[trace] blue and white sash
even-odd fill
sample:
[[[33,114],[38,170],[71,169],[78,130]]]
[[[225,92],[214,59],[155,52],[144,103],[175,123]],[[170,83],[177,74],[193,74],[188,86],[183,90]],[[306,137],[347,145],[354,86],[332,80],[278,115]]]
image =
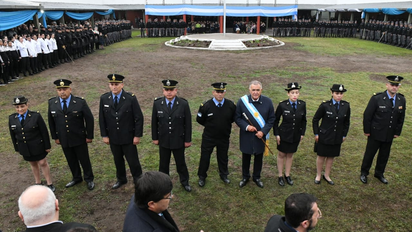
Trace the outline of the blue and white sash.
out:
[[[259,125],[262,129],[264,127],[266,123],[264,119],[254,105],[249,102],[249,99],[247,95],[244,95],[241,99],[243,103],[248,110],[250,114],[254,117],[255,120]],[[266,136],[266,139],[269,139],[269,132]]]

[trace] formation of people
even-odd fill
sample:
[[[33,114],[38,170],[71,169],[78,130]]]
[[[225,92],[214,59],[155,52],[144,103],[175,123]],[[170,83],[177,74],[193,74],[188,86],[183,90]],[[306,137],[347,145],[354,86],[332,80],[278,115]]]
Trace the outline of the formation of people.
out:
[[[149,18],[145,24],[141,18],[140,21],[138,25],[140,29],[141,33],[140,37],[179,37],[183,35],[185,30],[187,26],[187,23],[182,19],[173,19],[173,21],[169,18],[165,21],[164,19],[160,19],[160,20],[156,18],[152,20],[152,19]]]
[[[406,21],[388,21],[372,20],[372,19],[365,22],[363,19],[359,26],[360,33],[359,38],[361,39],[384,43],[387,44],[409,49],[412,49],[412,24],[408,25]]]
[[[242,155],[242,177],[238,187],[244,187],[251,178],[259,188],[264,187],[261,177],[264,154],[271,151],[268,145],[271,128],[277,145],[278,184],[282,186],[294,184],[291,172],[293,156],[306,132],[306,103],[299,99],[301,87],[297,82],[289,83],[285,89],[288,97],[286,101],[281,101],[275,110],[272,100],[262,94],[262,84],[255,80],[249,84],[249,94],[241,97],[236,105],[230,100],[225,98],[227,83],[217,82],[212,84],[212,98],[201,104],[195,120],[204,127],[202,137],[201,152],[198,171],[198,186],[203,187],[206,183],[211,155],[216,147],[219,175],[224,184],[229,184],[228,154],[232,125],[233,121],[239,126],[239,144]],[[116,180],[111,189],[116,189],[127,183],[125,164],[125,157],[135,182],[142,174],[137,147],[143,134],[144,117],[136,96],[123,90],[125,77],[118,74],[109,74],[108,79],[110,91],[101,96],[99,110],[99,124],[101,136],[104,143],[110,146],[116,168]],[[85,181],[89,190],[95,189],[94,177],[88,151],[88,144],[94,140],[94,118],[85,100],[72,94],[71,81],[64,79],[54,81],[58,95],[48,101],[48,123],[51,135],[56,144],[61,145],[72,174],[72,179],[65,185],[68,188]],[[151,133],[153,144],[159,147],[159,171],[169,175],[171,154],[173,154],[181,185],[188,192],[192,191],[189,180],[189,174],[184,155],[185,149],[192,145],[192,119],[188,100],[177,96],[179,82],[168,79],[162,81],[163,96],[154,100],[151,121]],[[388,160],[393,139],[400,136],[404,120],[406,107],[404,96],[398,92],[403,76],[387,76],[386,91],[373,95],[365,110],[363,124],[368,141],[361,169],[360,179],[365,185],[375,154],[379,150],[374,176],[386,185],[388,181],[384,176],[385,168]],[[317,154],[317,172],[314,180],[314,184],[320,184],[322,177],[329,185],[335,185],[330,176],[334,158],[340,155],[341,147],[349,131],[351,111],[349,102],[342,99],[347,89],[341,84],[334,84],[330,89],[333,98],[321,103],[312,120],[315,141],[314,150]],[[23,96],[19,96],[12,99],[17,112],[9,116],[9,129],[14,148],[31,166],[36,184],[41,184],[40,169],[46,178],[46,185],[55,190],[46,157],[51,148],[47,127],[40,113],[28,109],[28,99]],[[250,173],[250,166],[253,157],[253,174]]]
[[[0,40],[0,66],[1,70],[0,75],[0,86],[4,86],[12,83],[18,79],[33,75],[67,62],[71,62],[88,54],[93,53],[96,49],[100,49],[113,43],[121,41],[131,37],[131,27],[130,22],[123,20],[117,21],[97,21],[94,29],[87,21],[84,25],[76,24],[58,25],[54,23],[46,28],[41,26],[40,31],[33,25],[28,26],[24,24],[17,28],[2,32],[2,36]]]

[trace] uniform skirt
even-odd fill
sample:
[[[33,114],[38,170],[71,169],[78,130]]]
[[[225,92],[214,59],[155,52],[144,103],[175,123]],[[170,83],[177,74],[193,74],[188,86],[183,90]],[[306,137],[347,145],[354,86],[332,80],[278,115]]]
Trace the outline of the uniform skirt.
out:
[[[281,140],[280,144],[278,145],[277,146],[277,150],[284,153],[295,153],[297,150],[298,146],[300,142],[300,140],[296,142],[292,143],[286,142]]]
[[[47,156],[48,153],[45,150],[45,152],[39,155],[33,156],[24,156],[23,154],[23,159],[26,161],[39,161],[43,159]]]
[[[329,157],[336,157],[340,156],[341,144],[335,144],[331,145],[329,144],[317,143],[317,154],[318,156]]]

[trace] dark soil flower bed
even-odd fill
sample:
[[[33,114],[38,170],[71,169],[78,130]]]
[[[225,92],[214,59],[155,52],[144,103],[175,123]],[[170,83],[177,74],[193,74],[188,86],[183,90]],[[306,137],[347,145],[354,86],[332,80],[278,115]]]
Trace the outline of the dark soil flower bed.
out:
[[[211,43],[211,41],[207,41],[191,40],[180,40],[176,42],[171,42],[170,44],[175,46],[192,47],[208,48]]]
[[[264,39],[260,40],[256,40],[242,41],[245,45],[247,47],[260,47],[271,46],[275,46],[281,44],[277,41],[273,41],[268,39]]]

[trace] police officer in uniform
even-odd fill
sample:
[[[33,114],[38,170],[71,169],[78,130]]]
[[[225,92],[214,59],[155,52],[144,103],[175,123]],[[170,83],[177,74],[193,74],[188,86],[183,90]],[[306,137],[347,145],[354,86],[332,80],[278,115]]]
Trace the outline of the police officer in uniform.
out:
[[[379,149],[374,175],[378,180],[385,184],[389,184],[387,180],[383,175],[387,164],[393,139],[399,137],[401,133],[405,117],[406,101],[403,95],[398,92],[401,82],[404,78],[400,76],[387,76],[388,82],[386,85],[387,90],[372,96],[364,112],[364,116],[363,123],[364,133],[368,138],[365,152],[361,168],[361,174],[360,179],[362,183],[367,184],[367,177],[376,153]]]
[[[113,154],[114,160],[116,167],[116,173],[117,181],[112,187],[112,189],[116,189],[127,183],[125,164],[123,156],[125,156],[130,168],[132,175],[135,181],[142,173],[136,145],[138,145],[143,134],[143,126],[144,118],[139,104],[135,95],[123,90],[124,85],[123,81],[125,77],[118,74],[108,74],[110,92],[103,94],[100,99],[99,120],[101,135],[103,138],[103,142],[109,145]]]
[[[169,166],[172,151],[176,164],[176,168],[179,175],[180,181],[186,191],[190,192],[192,190],[189,184],[189,175],[185,160],[184,154],[185,148],[191,147],[192,126],[190,109],[187,100],[176,96],[177,94],[177,81],[173,80],[163,80],[163,97],[156,98],[153,104],[152,121],[151,125],[152,129],[152,139],[154,144],[159,146],[159,152],[160,158],[158,170],[169,175]]]
[[[92,142],[94,137],[94,118],[89,107],[84,99],[79,97],[73,96],[71,93],[70,80],[60,79],[53,82],[56,86],[58,96],[49,99],[48,106],[48,121],[52,139],[54,139],[56,144],[61,145],[72,174],[72,180],[64,187],[69,188],[83,181],[79,161],[83,169],[84,179],[87,183],[87,188],[92,191],[96,185],[93,183],[94,177],[89,156],[88,148],[87,144]]]
[[[213,98],[201,104],[196,119],[198,123],[204,126],[202,138],[201,155],[198,172],[199,179],[198,183],[200,187],[204,187],[210,162],[210,157],[213,151],[214,147],[216,147],[217,159],[220,177],[224,183],[228,184],[231,182],[227,177],[229,173],[228,168],[228,159],[229,139],[236,109],[235,104],[230,100],[225,98],[226,88],[227,83],[222,82],[212,83],[213,89]]]
[[[315,152],[317,152],[317,159],[316,163],[317,169],[317,174],[314,181],[315,184],[320,184],[323,166],[325,163],[325,170],[323,178],[329,185],[334,185],[334,183],[329,176],[335,156],[336,157],[340,155],[341,145],[345,140],[349,130],[351,112],[349,102],[343,100],[343,94],[347,91],[343,85],[337,84],[333,84],[332,88],[330,89],[332,93],[332,99],[328,101],[324,101],[319,107],[314,116],[312,121],[313,131],[315,135]]]
[[[284,176],[286,181],[290,186],[294,183],[290,176],[290,173],[293,159],[293,155],[297,150],[299,144],[305,134],[307,121],[306,116],[306,104],[303,100],[298,100],[300,93],[301,86],[296,82],[288,84],[286,89],[288,97],[288,100],[280,102],[275,112],[276,119],[275,120],[273,130],[275,137],[276,135],[277,148],[279,152],[277,159],[278,175],[278,184],[283,187],[285,184],[283,176],[283,167],[285,163],[285,174]],[[280,125],[280,120],[282,117],[282,122]]]
[[[55,188],[52,182],[49,165],[46,156],[50,152],[51,146],[48,131],[45,123],[41,115],[37,112],[28,110],[28,99],[23,96],[18,96],[12,100],[17,112],[9,116],[9,128],[10,134],[15,151],[22,155],[24,160],[29,161],[35,180],[35,184],[41,184],[40,169],[41,169],[46,179],[48,187],[54,192]]]

